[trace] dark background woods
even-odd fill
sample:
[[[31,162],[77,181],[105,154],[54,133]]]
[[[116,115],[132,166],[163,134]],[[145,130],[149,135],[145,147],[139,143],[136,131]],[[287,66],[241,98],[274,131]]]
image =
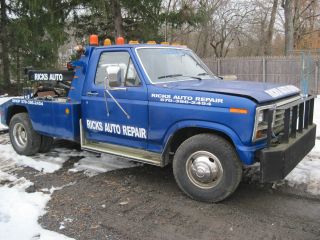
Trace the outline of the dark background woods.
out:
[[[19,83],[23,77],[22,69],[26,66],[32,66],[36,68],[57,68],[60,55],[65,53],[60,48],[68,43],[85,44],[89,34],[98,34],[101,40],[107,37],[114,41],[117,36],[124,36],[126,40],[138,40],[143,43],[149,40],[176,42],[187,45],[203,58],[219,58],[239,56],[291,55],[299,50],[320,48],[320,3],[316,0],[183,0],[94,0],[90,1],[80,0],[59,0],[55,1],[43,0],[0,0],[1,5],[0,62],[0,84],[3,88],[13,83]]]

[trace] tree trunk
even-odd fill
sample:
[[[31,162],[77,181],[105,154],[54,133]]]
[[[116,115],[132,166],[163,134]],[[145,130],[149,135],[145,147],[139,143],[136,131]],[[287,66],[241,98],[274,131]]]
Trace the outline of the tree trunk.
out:
[[[2,68],[3,76],[3,82],[5,85],[9,85],[10,83],[10,71],[9,69],[10,65],[9,58],[8,47],[7,40],[8,42],[7,35],[7,20],[6,5],[5,0],[0,0],[1,8],[1,24],[0,22],[1,30],[0,37],[1,51],[2,49],[1,56],[2,64],[3,70]]]
[[[265,41],[265,45],[264,54],[267,55],[271,55],[272,53],[272,42],[274,30],[274,27],[277,10],[278,4],[278,0],[274,0],[273,3],[270,19],[267,32]]]
[[[16,75],[17,83],[20,84],[21,77],[20,72],[21,72],[20,61],[20,52],[19,47],[17,47],[16,52]]]
[[[121,8],[120,1],[118,0],[111,0],[111,3],[113,15],[114,24],[115,38],[122,36],[123,36],[123,22],[121,12]]]
[[[294,1],[292,0],[283,0],[282,5],[284,9],[285,19],[285,55],[289,55],[293,50],[294,46],[294,30],[293,19]]]
[[[206,57],[207,50],[208,40],[209,35],[209,31],[207,26],[206,25],[203,29],[203,39],[202,48],[201,55],[199,56],[203,57]]]
[[[297,26],[301,23],[300,22],[299,18],[304,16],[300,16],[300,12],[302,7],[301,4],[302,4],[300,0],[292,0],[294,3],[293,20],[294,35],[293,36],[293,47],[295,48],[301,37],[301,34],[299,30],[298,29],[299,27]]]
[[[266,35],[267,35],[265,30],[267,22],[267,16],[268,18],[267,13],[261,22],[260,27],[260,42],[259,46],[260,45],[257,49],[255,54],[258,56],[262,56],[260,55],[264,54],[266,41]]]

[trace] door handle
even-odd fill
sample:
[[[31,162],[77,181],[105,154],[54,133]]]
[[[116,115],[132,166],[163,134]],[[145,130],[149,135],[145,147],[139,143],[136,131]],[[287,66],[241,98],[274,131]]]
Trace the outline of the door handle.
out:
[[[87,96],[98,96],[99,93],[95,91],[88,91],[87,94]]]

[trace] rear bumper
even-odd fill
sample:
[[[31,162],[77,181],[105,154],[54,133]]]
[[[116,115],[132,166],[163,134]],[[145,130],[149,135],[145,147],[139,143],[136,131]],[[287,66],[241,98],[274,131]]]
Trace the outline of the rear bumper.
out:
[[[287,143],[282,143],[276,146],[263,149],[258,152],[258,154],[260,161],[261,178],[261,182],[269,182],[284,179],[295,167],[311,150],[315,146],[316,132],[316,125],[312,124],[306,129],[301,133],[297,133],[296,138],[290,138]]]

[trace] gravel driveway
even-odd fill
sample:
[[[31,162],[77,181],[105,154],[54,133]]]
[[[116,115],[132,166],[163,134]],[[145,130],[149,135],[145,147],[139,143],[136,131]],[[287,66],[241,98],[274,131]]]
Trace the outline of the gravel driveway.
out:
[[[227,200],[218,204],[207,204],[194,201],[182,194],[175,183],[170,167],[163,169],[146,165],[127,169],[117,170],[88,177],[82,173],[72,173],[68,171],[78,159],[71,159],[64,164],[63,168],[51,174],[42,174],[30,168],[25,168],[17,172],[19,176],[23,176],[36,184],[28,190],[35,191],[53,186],[65,186],[60,190],[54,192],[50,201],[47,206],[47,212],[39,221],[44,228],[59,232],[76,239],[175,239],[305,239],[320,239],[320,200],[307,198],[284,193],[265,185],[242,183],[236,192]]]

